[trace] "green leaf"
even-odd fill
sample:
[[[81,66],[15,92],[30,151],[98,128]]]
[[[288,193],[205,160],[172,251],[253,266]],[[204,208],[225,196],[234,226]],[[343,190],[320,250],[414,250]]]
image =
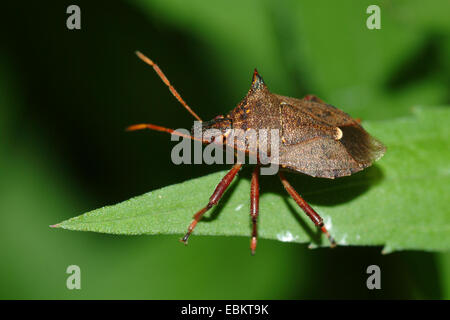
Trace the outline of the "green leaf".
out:
[[[397,119],[364,123],[365,128],[387,146],[387,154],[372,167],[352,176],[334,180],[314,178],[299,174],[286,175],[300,194],[304,196],[324,219],[326,226],[340,245],[383,245],[385,253],[403,249],[450,250],[450,213],[448,205],[448,194],[450,182],[450,153],[449,136],[450,110],[446,108],[416,108],[411,116]],[[115,205],[101,208],[55,225],[64,229],[119,234],[184,234],[193,214],[205,205],[216,185],[227,171],[223,171],[160,189]],[[275,176],[261,176],[261,191],[260,214],[258,225],[260,238],[328,246],[327,241],[286,193]],[[249,208],[250,171],[245,169],[231,186],[217,207],[212,209],[197,226],[193,235],[210,235],[249,236],[251,231]]]

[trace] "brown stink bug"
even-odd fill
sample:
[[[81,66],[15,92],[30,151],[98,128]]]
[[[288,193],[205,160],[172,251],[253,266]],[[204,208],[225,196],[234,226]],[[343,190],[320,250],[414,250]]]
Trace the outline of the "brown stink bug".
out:
[[[241,102],[227,116],[217,116],[213,120],[201,123],[203,130],[215,128],[221,131],[222,139],[218,142],[224,145],[229,145],[227,137],[230,129],[240,129],[244,132],[250,129],[259,130],[277,129],[279,133],[279,151],[277,156],[271,158],[271,162],[280,166],[282,170],[278,174],[285,189],[300,207],[328,238],[333,248],[336,244],[324,225],[323,220],[294,189],[286,179],[282,171],[291,171],[317,177],[332,179],[353,174],[368,167],[375,161],[382,157],[385,152],[384,145],[368,134],[359,123],[360,121],[352,118],[347,114],[331,105],[325,103],[315,96],[309,95],[302,99],[281,96],[270,92],[261,77],[255,69],[250,90]],[[206,206],[195,214],[186,234],[181,240],[186,244],[190,235],[205,212],[216,205],[244,163],[237,162],[216,187]],[[250,248],[253,255],[255,252],[257,241],[257,220],[259,212],[259,177],[261,164],[257,155],[257,163],[252,174],[250,196],[250,212],[252,223],[252,232]],[[177,99],[199,122],[203,120],[187,105],[156,64],[141,53],[137,52],[138,57],[153,68]],[[165,132],[196,140],[200,140],[192,135],[187,135],[175,130],[151,124],[138,124],[126,128],[130,131],[148,129]],[[251,153],[247,148],[243,148],[247,155]],[[210,141],[199,139],[204,143],[210,143]]]

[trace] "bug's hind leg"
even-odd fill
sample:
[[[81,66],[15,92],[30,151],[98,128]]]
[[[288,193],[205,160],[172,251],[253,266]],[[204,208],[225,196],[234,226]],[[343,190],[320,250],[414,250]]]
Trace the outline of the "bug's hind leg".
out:
[[[257,242],[257,220],[259,213],[259,178],[260,168],[257,164],[252,174],[251,184],[250,199],[250,214],[252,222],[252,234],[250,246],[251,252],[253,256],[255,253]]]
[[[221,181],[217,186],[214,192],[211,196],[208,203],[204,208],[199,211],[194,215],[192,223],[189,225],[188,230],[184,237],[180,241],[187,244],[189,236],[193,231],[198,222],[200,221],[204,213],[208,211],[211,208],[218,203],[224,193],[235,177],[242,166],[242,163],[236,163],[232,168],[224,177]]]
[[[324,225],[323,220],[318,213],[315,212],[309,205],[295,190],[286,179],[283,173],[279,171],[279,176],[283,185],[286,190],[296,202],[300,207],[308,216],[314,223],[318,227],[322,230],[322,231],[328,238],[331,244],[331,247],[335,247],[336,243],[332,236],[330,235],[328,231]]]

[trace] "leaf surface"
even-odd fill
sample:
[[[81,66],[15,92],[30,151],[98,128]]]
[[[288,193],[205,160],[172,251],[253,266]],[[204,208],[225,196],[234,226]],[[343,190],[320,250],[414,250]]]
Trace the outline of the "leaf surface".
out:
[[[450,178],[450,151],[449,136],[450,111],[446,108],[415,108],[412,116],[392,120],[365,122],[364,127],[387,146],[386,155],[373,166],[355,175],[334,180],[320,179],[292,173],[286,175],[290,182],[324,219],[326,226],[340,245],[383,245],[386,253],[402,249],[445,250],[450,249],[450,211],[448,206]],[[184,234],[193,214],[205,205],[218,182],[225,175],[226,171],[216,173],[153,191],[112,206],[106,206],[55,225],[64,229],[129,235],[146,234]],[[261,189],[260,212],[258,227],[260,238],[328,246],[327,241],[316,229],[312,223],[283,189],[278,179],[273,176],[263,176],[260,180]],[[250,170],[243,169],[217,207],[208,212],[196,228],[193,236],[204,235],[249,236],[251,231],[249,211]]]

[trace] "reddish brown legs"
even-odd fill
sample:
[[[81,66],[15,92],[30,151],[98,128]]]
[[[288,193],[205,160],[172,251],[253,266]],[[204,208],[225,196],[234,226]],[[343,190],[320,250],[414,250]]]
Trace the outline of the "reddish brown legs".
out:
[[[331,247],[335,247],[337,242],[333,239],[324,225],[323,220],[309,205],[294,189],[289,183],[284,176],[282,172],[279,172],[279,176],[283,185],[286,190],[296,202],[300,207],[309,217],[314,223],[317,227],[321,228],[322,232],[327,236],[331,244]]]
[[[259,213],[259,179],[260,167],[256,165],[252,175],[251,183],[250,202],[250,214],[252,221],[252,235],[250,247],[252,256],[255,252],[257,243],[257,220]]]
[[[242,163],[236,163],[232,168],[224,177],[221,181],[217,186],[214,192],[211,196],[208,203],[204,208],[199,211],[194,215],[192,223],[189,225],[188,230],[184,237],[179,240],[186,244],[190,235],[193,231],[198,222],[200,221],[204,213],[208,211],[211,208],[218,203],[224,193],[233,180],[236,175],[242,166]]]

